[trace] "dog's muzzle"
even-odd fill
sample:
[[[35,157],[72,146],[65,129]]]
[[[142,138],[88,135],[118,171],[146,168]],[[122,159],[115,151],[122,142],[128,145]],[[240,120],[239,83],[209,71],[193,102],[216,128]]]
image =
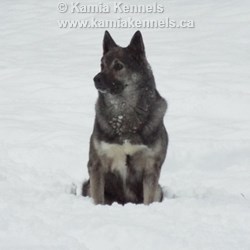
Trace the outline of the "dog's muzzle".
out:
[[[105,83],[105,79],[103,78],[105,78],[103,73],[99,73],[94,77],[93,81],[94,79],[95,86],[97,90],[101,92],[105,92],[107,91],[107,87]]]
[[[112,81],[109,78],[108,80],[106,76],[104,73],[100,72],[95,76],[93,80],[94,80],[95,86],[97,90],[101,93],[119,94],[122,92],[127,85],[125,85],[121,82],[116,80]]]

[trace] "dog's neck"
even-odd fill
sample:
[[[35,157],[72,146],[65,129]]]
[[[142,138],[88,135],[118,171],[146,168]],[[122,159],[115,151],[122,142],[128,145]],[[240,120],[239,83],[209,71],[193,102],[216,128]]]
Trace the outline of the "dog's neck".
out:
[[[151,110],[150,111],[151,103],[156,99],[156,92],[154,84],[147,84],[147,82],[142,85],[138,85],[135,89],[130,88],[125,89],[122,94],[114,95],[107,93],[99,95],[99,98],[97,103],[98,107],[97,111],[102,118],[106,120],[110,127],[112,127],[116,134],[129,133],[137,133],[138,129],[143,126],[146,122]],[[100,120],[101,124],[103,121]]]
[[[123,112],[127,113],[128,112],[133,112],[133,109],[138,108],[138,107],[144,109],[146,112],[146,106],[149,105],[152,100],[155,96],[155,87],[154,78],[150,77],[146,80],[144,80],[135,85],[129,85],[124,89],[122,93],[118,94],[104,93],[99,93],[99,99],[105,109],[109,110],[109,112],[120,115],[122,115]]]

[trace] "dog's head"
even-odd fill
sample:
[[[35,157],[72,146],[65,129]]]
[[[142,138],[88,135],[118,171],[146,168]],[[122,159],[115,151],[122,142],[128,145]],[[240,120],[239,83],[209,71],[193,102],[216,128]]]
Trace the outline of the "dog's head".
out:
[[[109,93],[113,95],[120,94],[126,89],[135,89],[151,71],[146,59],[144,45],[142,36],[140,31],[137,31],[132,38],[130,44],[124,48],[117,45],[112,38],[108,31],[105,31],[103,42],[103,56],[101,59],[101,71],[94,78],[95,86],[99,92],[104,94]]]

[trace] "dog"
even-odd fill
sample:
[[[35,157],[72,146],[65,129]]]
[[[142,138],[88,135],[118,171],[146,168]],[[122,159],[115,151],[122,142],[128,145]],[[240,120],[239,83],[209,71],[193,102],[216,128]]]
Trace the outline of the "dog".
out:
[[[101,59],[101,71],[93,78],[95,86],[98,91],[98,97],[95,108],[96,114],[93,132],[91,136],[90,143],[88,167],[89,180],[85,181],[82,187],[82,195],[92,197],[95,204],[112,204],[114,201],[120,204],[124,204],[129,202],[137,204],[143,203],[147,205],[153,202],[161,202],[163,198],[163,192],[161,187],[158,182],[159,180],[161,168],[166,156],[168,144],[168,135],[164,125],[163,120],[167,107],[167,102],[161,97],[156,88],[154,77],[150,66],[146,58],[145,50],[141,32],[137,31],[133,36],[130,43],[127,47],[121,47],[116,44],[108,31],[105,31],[103,42],[103,55]]]

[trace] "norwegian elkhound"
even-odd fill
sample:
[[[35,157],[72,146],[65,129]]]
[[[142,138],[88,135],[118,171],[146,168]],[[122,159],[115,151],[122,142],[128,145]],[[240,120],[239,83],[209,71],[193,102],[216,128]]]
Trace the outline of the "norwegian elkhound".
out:
[[[89,180],[84,183],[82,189],[83,196],[89,196],[93,198],[95,204],[111,204],[114,202],[124,204],[128,202],[149,204],[155,201],[161,202],[163,198],[162,188],[158,183],[160,175],[161,167],[165,159],[168,143],[168,135],[163,123],[163,119],[167,108],[167,102],[160,95],[156,89],[154,77],[149,64],[146,58],[143,39],[140,31],[137,31],[132,38],[130,44],[124,48],[117,45],[107,30],[104,35],[103,46],[103,56],[101,59],[101,72],[94,77],[95,86],[98,91],[98,97],[96,105],[96,115],[93,132],[90,141],[89,159],[88,164]]]

